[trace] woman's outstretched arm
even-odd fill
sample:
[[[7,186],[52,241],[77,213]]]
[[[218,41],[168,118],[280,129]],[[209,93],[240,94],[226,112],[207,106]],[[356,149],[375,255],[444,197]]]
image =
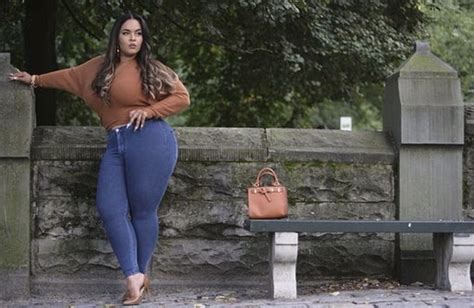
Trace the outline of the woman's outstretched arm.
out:
[[[80,65],[73,67],[59,70],[39,75],[32,75],[26,72],[19,72],[10,74],[9,79],[15,81],[19,81],[36,87],[53,88],[67,91],[82,98],[84,93],[90,85],[93,79],[96,75],[98,69],[103,60],[103,55],[92,59]]]

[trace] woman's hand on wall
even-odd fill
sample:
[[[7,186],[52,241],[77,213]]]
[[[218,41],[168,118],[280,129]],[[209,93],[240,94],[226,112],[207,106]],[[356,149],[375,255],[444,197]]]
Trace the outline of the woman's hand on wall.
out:
[[[18,69],[18,72],[14,73],[10,73],[8,77],[10,81],[18,81],[31,85],[32,83],[32,75],[28,74],[30,73],[19,71]]]

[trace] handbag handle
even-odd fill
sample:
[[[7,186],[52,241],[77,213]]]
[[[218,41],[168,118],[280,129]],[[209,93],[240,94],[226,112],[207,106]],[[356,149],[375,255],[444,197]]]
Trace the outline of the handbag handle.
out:
[[[268,167],[265,167],[260,170],[257,175],[256,182],[258,184],[260,183],[261,179],[264,175],[270,175],[275,179],[277,180],[277,178],[276,174],[274,170]]]
[[[270,168],[266,167],[267,168],[262,168],[258,173],[255,183],[253,185],[254,187],[258,187],[260,186],[261,178],[265,175],[270,175],[273,177],[272,186],[281,186],[281,184],[280,184],[277,176],[274,170]]]

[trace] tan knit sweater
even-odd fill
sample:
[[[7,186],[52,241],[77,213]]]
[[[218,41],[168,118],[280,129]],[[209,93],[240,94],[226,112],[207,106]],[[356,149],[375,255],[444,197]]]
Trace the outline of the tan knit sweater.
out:
[[[187,90],[179,79],[176,81],[175,88],[171,93],[164,93],[155,99],[147,97],[142,93],[140,74],[138,66],[135,60],[119,63],[115,71],[115,76],[110,89],[110,103],[106,104],[93,92],[91,85],[97,74],[100,65],[105,57],[99,56],[75,67],[56,71],[45,74],[39,75],[34,82],[40,87],[54,88],[67,91],[82,98],[100,117],[102,125],[107,129],[128,123],[130,119],[129,114],[130,111],[137,108],[144,108],[154,117],[165,118],[182,110],[190,105],[189,95]]]

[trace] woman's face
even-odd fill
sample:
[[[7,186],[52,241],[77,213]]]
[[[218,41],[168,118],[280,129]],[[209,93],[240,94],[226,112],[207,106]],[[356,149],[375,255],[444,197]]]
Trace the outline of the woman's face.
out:
[[[135,57],[138,52],[140,51],[143,40],[142,34],[142,30],[140,24],[137,20],[133,19],[129,19],[122,24],[119,34],[119,42],[120,54],[127,57]]]

